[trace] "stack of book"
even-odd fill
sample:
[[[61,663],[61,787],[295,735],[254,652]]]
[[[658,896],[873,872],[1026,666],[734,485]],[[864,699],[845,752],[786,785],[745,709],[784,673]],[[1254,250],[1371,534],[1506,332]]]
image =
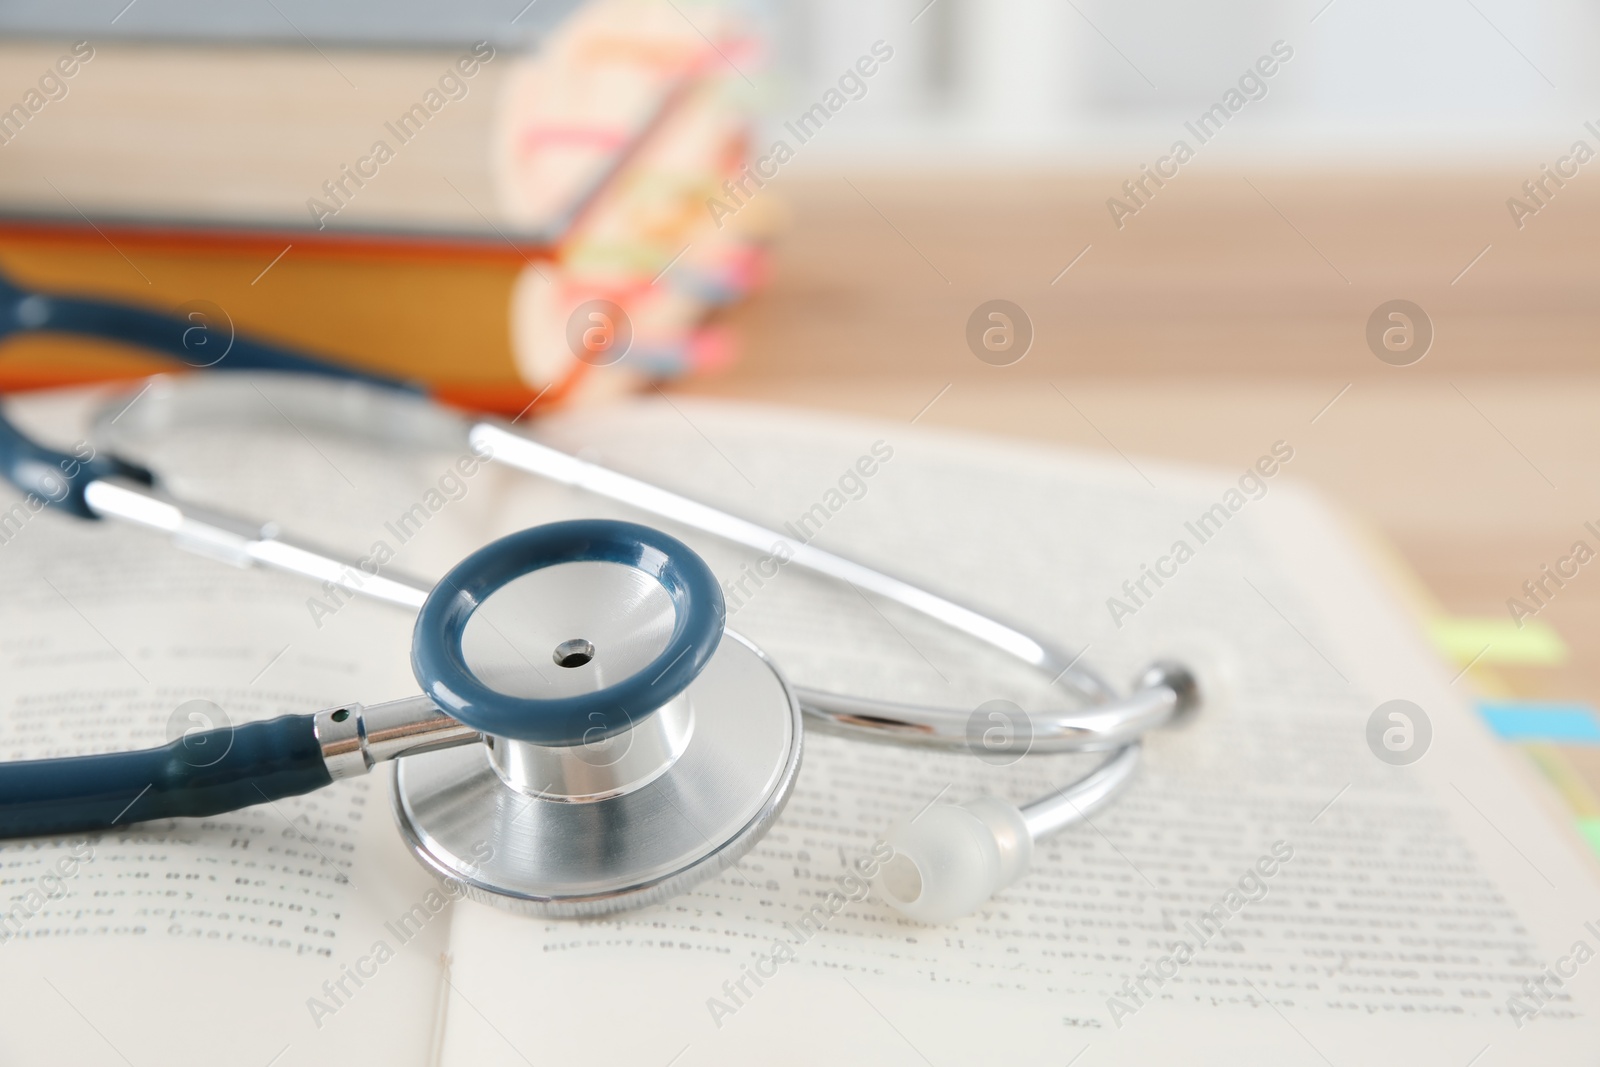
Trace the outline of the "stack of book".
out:
[[[761,279],[768,208],[756,198],[732,217],[707,209],[745,160],[749,71],[760,55],[749,21],[735,5],[713,0],[592,0],[527,6],[511,23],[542,19],[536,40],[484,21],[401,38],[392,26],[316,26],[315,7],[287,5],[282,35],[209,22],[73,40],[74,25],[21,26],[35,36],[0,42],[0,68],[29,75],[16,101],[0,100],[0,274],[26,289],[102,296],[164,310],[210,306],[227,328],[427,384],[443,398],[495,411],[604,395],[646,381],[709,368],[730,359],[734,344],[715,316]],[[163,365],[102,342],[22,332],[0,349],[0,390],[145,374]]]

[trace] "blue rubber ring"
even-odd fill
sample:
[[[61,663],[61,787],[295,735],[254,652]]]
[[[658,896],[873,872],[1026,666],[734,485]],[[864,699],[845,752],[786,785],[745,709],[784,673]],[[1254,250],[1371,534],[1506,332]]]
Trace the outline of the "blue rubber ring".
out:
[[[432,589],[417,618],[412,647],[412,669],[424,692],[446,712],[471,727],[491,735],[552,746],[567,746],[598,741],[624,731],[678,695],[694,680],[715,652],[725,627],[726,611],[722,591],[708,565],[683,542],[647,526],[611,520],[578,520],[536,526],[492,542],[463,559]],[[494,592],[512,580],[550,565],[588,561],[616,562],[642,570],[660,583],[674,605],[675,623],[664,651],[642,670],[600,691],[553,699],[514,697],[487,687],[468,669],[462,650],[463,634],[473,612]]]

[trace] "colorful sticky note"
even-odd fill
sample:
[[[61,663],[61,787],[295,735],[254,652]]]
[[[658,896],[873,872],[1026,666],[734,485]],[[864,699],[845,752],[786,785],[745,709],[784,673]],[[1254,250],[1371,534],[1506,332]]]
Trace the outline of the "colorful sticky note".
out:
[[[1538,665],[1555,665],[1565,662],[1568,652],[1566,644],[1549,624],[1536,619],[1523,620],[1521,627],[1511,620],[1489,617],[1446,617],[1433,618],[1428,625],[1429,636],[1437,649],[1459,663]]]
[[[1510,741],[1544,741],[1565,744],[1600,745],[1600,719],[1588,704],[1529,701],[1479,701],[1479,713],[1500,738]]]
[[[1580,832],[1596,852],[1600,855],[1600,819],[1594,818],[1585,818],[1577,820]]]

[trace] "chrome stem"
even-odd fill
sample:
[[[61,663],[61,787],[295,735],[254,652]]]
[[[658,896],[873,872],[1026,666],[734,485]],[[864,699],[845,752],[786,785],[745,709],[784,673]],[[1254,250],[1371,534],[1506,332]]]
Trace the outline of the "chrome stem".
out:
[[[429,697],[419,694],[366,707],[354,703],[324,710],[315,715],[315,731],[330,775],[334,780],[366,774],[375,764],[414,754],[455,747],[479,741],[482,734],[443,713]]]

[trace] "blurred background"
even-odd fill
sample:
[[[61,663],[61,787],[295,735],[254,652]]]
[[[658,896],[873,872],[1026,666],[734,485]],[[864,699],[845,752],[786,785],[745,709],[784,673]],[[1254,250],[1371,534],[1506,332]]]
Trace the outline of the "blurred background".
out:
[[[782,114],[807,103],[806,90],[829,83],[874,38],[895,43],[897,75],[826,151],[835,158],[954,164],[969,169],[998,164],[1136,164],[1181,133],[1180,126],[1211,104],[1276,40],[1292,46],[1296,55],[1243,127],[1216,148],[1226,159],[1384,166],[1498,160],[1508,147],[1535,150],[1569,141],[1597,77],[1587,59],[1598,28],[1593,7],[1574,3],[1426,2],[1398,5],[1342,0],[1288,4],[1230,0],[1207,3],[1002,0],[993,3],[908,0],[902,3],[787,3],[772,10]]]
[[[650,388],[820,408],[1088,448],[1242,466],[1278,438],[1296,442],[1296,475],[1319,484],[1397,549],[1437,618],[1478,620],[1448,640],[1486,684],[1551,698],[1600,697],[1600,672],[1574,651],[1600,640],[1600,587],[1573,581],[1537,620],[1537,640],[1508,623],[1507,600],[1600,517],[1596,376],[1600,108],[1594,108],[1600,12],[1578,3],[1172,0],[797,0],[742,4],[684,0],[513,0],[451,4],[129,0],[62,5],[0,2],[4,104],[24,96],[74,40],[94,42],[69,94],[0,131],[0,260],[12,279],[55,290],[80,286],[169,308],[201,298],[237,327],[426,377],[455,399],[514,412]],[[478,40],[496,50],[471,89],[363,186],[339,175]],[[125,356],[24,337],[0,357],[0,384],[13,389],[136,372]],[[631,316],[635,348],[618,366],[573,365],[565,332],[577,306],[612,299]],[[1013,304],[1030,340],[1015,359],[984,358],[969,340],[969,320],[993,299]],[[1394,300],[1414,304],[1420,351],[1380,353],[1369,325]]]
[[[1481,622],[1440,635],[1483,687],[1549,698],[1600,697],[1600,675],[1592,666],[1600,590],[1574,581],[1538,616],[1550,635],[1508,628],[1507,600],[1598,514],[1596,448],[1600,185],[1577,160],[1600,148],[1600,111],[1593,108],[1595,9],[1575,4],[1312,2],[1308,4],[910,1],[890,4],[800,3],[775,8],[774,74],[763,132],[775,138],[875,39],[896,43],[883,75],[783,170],[789,214],[771,289],[742,309],[750,348],[730,375],[695,388],[857,410],[1109,450],[1240,465],[1259,441],[1304,441],[1296,474],[1320,485],[1399,551],[1437,616]],[[997,368],[973,359],[962,330],[973,308],[994,297],[1014,301],[1031,319],[1035,339],[1024,360]],[[1433,338],[1424,358],[1400,367],[1376,357],[1365,330],[1378,307],[1408,299],[1426,312]],[[1293,52],[1218,132],[1195,125],[1276,43]],[[1195,154],[1139,205],[1124,189],[1182,139]]]

